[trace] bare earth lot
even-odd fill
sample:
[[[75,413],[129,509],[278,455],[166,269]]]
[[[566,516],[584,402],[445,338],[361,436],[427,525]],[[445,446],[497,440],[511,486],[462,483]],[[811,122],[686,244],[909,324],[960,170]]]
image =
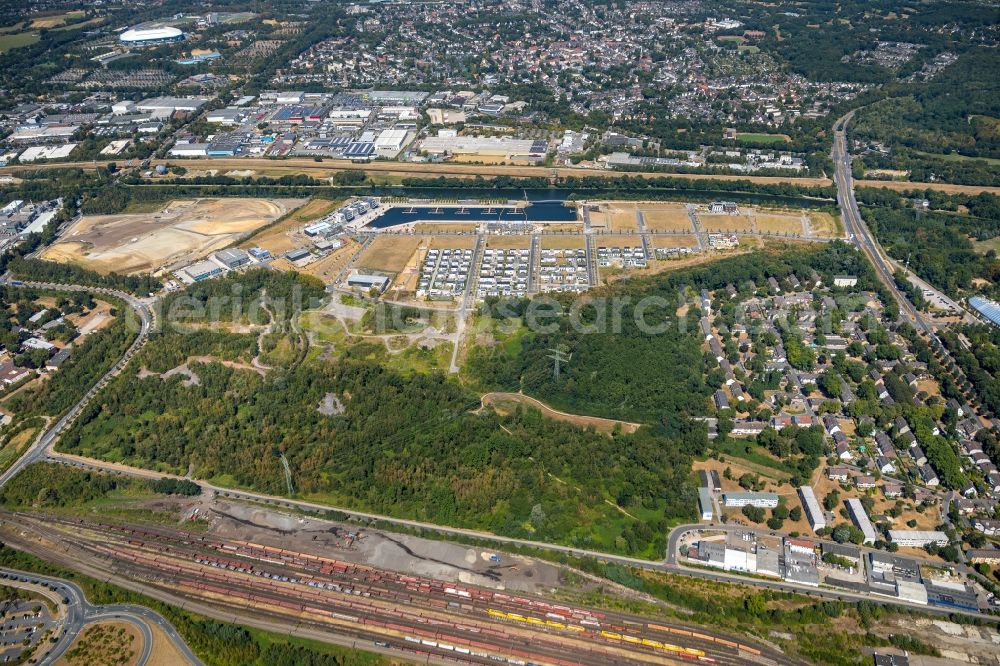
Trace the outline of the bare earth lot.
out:
[[[275,199],[228,198],[173,201],[160,210],[152,213],[90,216],[84,216],[67,229],[60,240],[44,251],[43,259],[79,264],[102,273],[114,272],[129,273],[154,271],[188,263],[233,243],[241,237],[271,222],[301,204],[301,200]]]

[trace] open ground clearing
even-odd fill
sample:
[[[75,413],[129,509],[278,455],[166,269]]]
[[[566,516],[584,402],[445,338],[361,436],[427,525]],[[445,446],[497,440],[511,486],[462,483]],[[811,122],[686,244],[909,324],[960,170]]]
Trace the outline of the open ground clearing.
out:
[[[9,50],[29,45],[38,41],[40,37],[37,32],[19,32],[21,33],[4,34],[0,35],[0,54]]]
[[[350,239],[345,239],[344,245],[339,249],[303,267],[294,269],[304,273],[316,277],[325,282],[332,281],[349,260],[358,247],[358,243]]]
[[[32,19],[30,26],[34,29],[51,28],[61,26],[72,20],[77,20],[84,17],[84,11],[72,11],[62,14],[46,16],[42,16]]]
[[[114,272],[125,273],[156,271],[188,263],[231,244],[242,236],[270,223],[298,204],[301,200],[230,198],[172,201],[156,213],[85,216],[70,226],[59,241],[45,250],[42,255],[43,259],[79,264],[102,273]]]
[[[526,249],[530,248],[531,241],[530,237],[521,235],[501,235],[497,236],[488,236],[485,247],[495,249]],[[550,238],[543,237],[543,244]]]
[[[153,636],[153,647],[152,652],[146,666],[188,666],[190,663],[179,651],[174,644],[160,628],[155,625],[150,625]]]
[[[773,144],[786,143],[792,139],[787,134],[748,133],[737,133],[737,141],[752,143],[766,143]]]
[[[431,247],[437,249],[470,249],[474,247],[476,243],[475,237],[432,237],[429,242]]]
[[[652,237],[652,242],[654,247],[663,248],[688,247],[695,247],[698,245],[697,238],[693,235],[671,235],[669,236],[656,236]]]
[[[585,238],[582,236],[543,236],[540,241],[542,249],[580,249],[586,246]],[[530,239],[526,239],[530,243]]]
[[[430,234],[435,233],[472,233],[476,231],[477,225],[468,223],[417,223],[413,225],[414,233],[426,233]]]
[[[659,204],[655,205],[641,205],[646,226],[650,231],[692,231],[692,226],[686,206],[682,204]]]
[[[1000,187],[971,185],[959,185],[943,183],[924,183],[900,181],[860,180],[855,182],[856,187],[888,188],[897,191],[909,191],[930,189],[950,194],[971,194],[988,193],[1000,196]]]
[[[638,230],[638,224],[636,206],[632,204],[613,203],[602,207],[605,212],[607,229],[612,232],[633,232]]]
[[[402,271],[423,240],[419,237],[404,236],[376,237],[356,263],[356,267],[393,273],[398,273]]]
[[[743,213],[734,215],[726,214],[714,214],[699,211],[697,215],[699,223],[704,230],[708,232],[749,232],[753,231],[753,221],[750,215]]]
[[[629,433],[635,432],[641,424],[589,416],[571,414],[555,410],[535,398],[519,393],[492,392],[482,396],[482,406],[494,405],[498,410],[502,410],[504,403],[520,403],[539,410],[545,416],[554,420],[566,422],[584,428],[591,427],[600,432],[612,432],[616,427],[620,427],[622,432]]]
[[[795,213],[789,212],[785,213],[781,212],[755,211],[751,214],[753,214],[757,231],[764,233],[795,234],[803,234],[803,222],[804,212]]]

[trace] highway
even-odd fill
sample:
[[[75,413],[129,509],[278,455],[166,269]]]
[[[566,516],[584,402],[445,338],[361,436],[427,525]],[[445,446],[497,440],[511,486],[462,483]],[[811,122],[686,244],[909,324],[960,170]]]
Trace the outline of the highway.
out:
[[[137,666],[145,666],[152,653],[154,639],[150,626],[155,626],[162,631],[180,652],[195,666],[201,666],[202,662],[189,648],[170,623],[157,613],[145,607],[128,604],[118,604],[95,606],[87,600],[82,589],[74,583],[57,578],[0,567],[0,575],[6,585],[16,580],[27,584],[43,584],[67,600],[67,616],[63,622],[63,632],[54,646],[39,663],[43,666],[56,663],[71,645],[80,632],[89,624],[112,621],[125,621],[135,626],[140,632],[143,642],[142,649],[136,662]]]
[[[967,402],[976,407],[979,414],[986,413],[976,396],[966,392],[961,387],[968,382],[961,370],[951,357],[949,352],[938,337],[933,327],[896,285],[893,269],[885,257],[882,248],[864,221],[856,199],[851,164],[851,157],[847,148],[847,127],[855,112],[851,111],[837,120],[834,125],[834,142],[831,156],[835,169],[834,180],[837,186],[837,200],[849,239],[869,258],[881,280],[897,300],[901,313],[909,323],[920,331],[931,345],[931,349],[939,358],[945,367],[954,377]],[[994,428],[1000,429],[1000,420],[994,417],[991,421]]]

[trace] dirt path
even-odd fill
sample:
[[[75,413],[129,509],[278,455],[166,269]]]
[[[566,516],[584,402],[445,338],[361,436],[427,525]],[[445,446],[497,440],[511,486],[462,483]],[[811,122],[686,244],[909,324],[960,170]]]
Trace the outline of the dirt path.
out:
[[[634,433],[642,424],[598,417],[565,413],[551,408],[535,398],[520,393],[492,392],[482,396],[481,403],[483,407],[494,403],[510,401],[522,403],[539,410],[545,416],[554,420],[566,422],[579,427],[591,427],[600,432],[611,433],[616,426],[620,426],[623,433]]]

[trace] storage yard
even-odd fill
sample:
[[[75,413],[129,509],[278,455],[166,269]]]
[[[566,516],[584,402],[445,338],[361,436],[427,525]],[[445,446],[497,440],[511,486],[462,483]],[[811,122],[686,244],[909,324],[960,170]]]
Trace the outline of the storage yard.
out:
[[[55,559],[70,558],[84,566],[97,561],[112,561],[115,578],[143,580],[144,591],[223,612],[239,612],[243,624],[267,623],[268,627],[295,625],[310,631],[335,633],[408,652],[421,661],[457,657],[476,663],[534,663],[591,665],[684,662],[735,665],[752,658],[769,664],[782,658],[775,650],[664,619],[654,623],[640,616],[551,601],[534,594],[558,583],[557,567],[526,558],[482,552],[477,549],[363,530],[350,526],[248,508],[223,501],[197,505],[209,524],[208,532],[195,534],[176,527],[132,527],[96,520],[18,517],[6,532],[19,531],[16,539],[31,551],[72,533],[70,551],[55,553]]]
[[[271,199],[228,198],[172,201],[158,211],[150,213],[90,216],[83,216],[64,232],[59,240],[42,253],[44,259],[77,264],[101,272],[133,273],[166,270],[199,259],[216,250],[223,248],[280,217],[303,202],[295,199]]]

